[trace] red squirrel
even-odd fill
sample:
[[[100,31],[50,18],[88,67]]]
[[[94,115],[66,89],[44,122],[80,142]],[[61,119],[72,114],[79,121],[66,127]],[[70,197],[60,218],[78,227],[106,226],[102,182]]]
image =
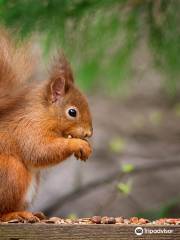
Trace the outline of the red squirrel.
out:
[[[50,72],[48,79],[39,83],[30,81],[32,60],[27,55],[26,46],[18,48],[3,29],[0,32],[0,219],[3,221],[20,218],[29,221],[38,221],[37,217],[26,209],[33,196],[36,192],[39,182],[39,174],[41,169],[58,164],[72,155],[81,160],[85,161],[90,155],[92,150],[87,138],[92,136],[92,120],[88,104],[85,97],[74,84],[74,80],[71,68],[64,55],[59,56],[54,63]]]

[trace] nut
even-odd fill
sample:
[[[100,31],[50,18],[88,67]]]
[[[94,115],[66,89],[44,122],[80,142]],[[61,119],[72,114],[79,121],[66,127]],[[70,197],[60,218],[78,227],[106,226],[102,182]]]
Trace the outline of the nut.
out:
[[[120,224],[124,223],[124,218],[122,217],[116,217],[115,220],[116,220],[116,224]]]
[[[80,218],[77,222],[80,224],[91,224],[92,223],[90,218]]]
[[[124,223],[126,224],[130,224],[131,223],[129,219],[124,219]]]
[[[115,224],[116,222],[115,218],[114,217],[110,217],[104,216],[106,217],[102,217],[101,222],[101,223],[106,224]]]
[[[49,220],[54,222],[55,224],[59,224],[61,222],[61,218],[57,217],[51,217]]]
[[[108,224],[115,224],[116,222],[115,218],[113,217],[109,217],[108,222]]]
[[[176,221],[177,223],[179,219],[173,218],[169,218],[165,220],[166,223],[171,224],[176,224]]]
[[[104,224],[108,224],[108,217],[106,216],[101,218],[101,223]]]
[[[101,223],[101,216],[93,216],[91,219],[92,223],[99,224]]]
[[[155,223],[159,225],[164,225],[166,221],[166,219],[158,219],[160,220],[156,220]]]
[[[130,217],[130,222],[133,224],[138,224],[139,220],[137,217],[132,217],[131,219]]]
[[[73,220],[71,219],[67,219],[64,221],[68,224],[72,224],[73,222]]]
[[[141,218],[139,220],[139,224],[145,224],[151,222],[147,219]]]

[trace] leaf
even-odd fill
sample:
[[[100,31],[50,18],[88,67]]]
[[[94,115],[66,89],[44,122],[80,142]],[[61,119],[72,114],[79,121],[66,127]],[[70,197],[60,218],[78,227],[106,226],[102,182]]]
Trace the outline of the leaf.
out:
[[[132,183],[133,182],[129,181],[126,183],[120,182],[117,186],[118,190],[125,195],[129,195],[132,189]]]
[[[115,138],[111,140],[109,144],[111,151],[115,152],[116,153],[122,153],[124,150],[126,145],[125,140],[119,137],[117,138]]]
[[[129,163],[126,164],[122,164],[122,168],[121,166],[122,172],[126,173],[130,173],[130,172],[134,171],[134,165],[132,164],[127,164]]]

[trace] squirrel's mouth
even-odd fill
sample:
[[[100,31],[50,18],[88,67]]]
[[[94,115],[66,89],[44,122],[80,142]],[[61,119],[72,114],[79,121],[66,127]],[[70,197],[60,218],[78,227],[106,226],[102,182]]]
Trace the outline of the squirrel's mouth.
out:
[[[82,138],[80,136],[72,134],[67,133],[63,135],[65,136],[64,137],[69,139],[76,138]]]
[[[73,138],[77,138],[87,141],[87,138],[85,137],[80,136],[76,136],[69,134],[65,136],[65,138],[72,139]]]
[[[84,140],[88,140],[86,138],[77,136],[78,137],[73,136],[69,134],[67,137],[69,139],[74,138],[78,138]]]
[[[80,128],[78,129],[77,129],[69,131],[65,131],[63,135],[64,135],[64,137],[69,139],[74,138],[78,138],[84,140],[86,140],[92,136],[92,130],[88,130]]]

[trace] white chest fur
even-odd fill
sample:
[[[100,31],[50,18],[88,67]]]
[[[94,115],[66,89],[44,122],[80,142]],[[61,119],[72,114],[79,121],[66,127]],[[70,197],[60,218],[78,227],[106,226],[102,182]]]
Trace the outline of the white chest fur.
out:
[[[38,185],[37,177],[37,173],[33,173],[32,176],[31,181],[28,187],[25,197],[25,201],[27,204],[31,204],[36,194]]]

